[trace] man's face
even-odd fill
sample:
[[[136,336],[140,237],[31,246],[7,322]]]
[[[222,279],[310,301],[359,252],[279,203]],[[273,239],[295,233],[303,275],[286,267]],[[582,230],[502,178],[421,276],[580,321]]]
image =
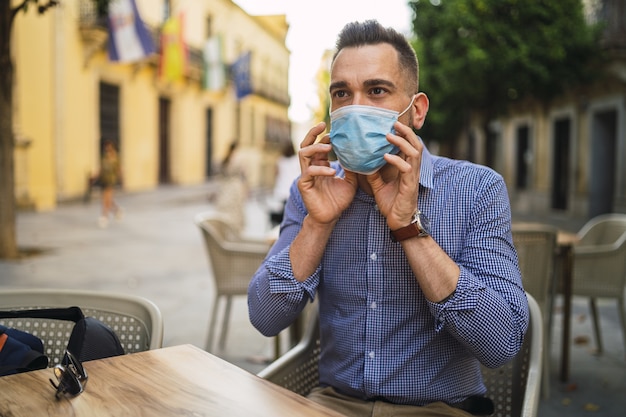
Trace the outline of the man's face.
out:
[[[331,112],[346,105],[364,105],[380,107],[400,112],[404,110],[409,103],[410,97],[407,96],[403,77],[399,67],[397,53],[393,47],[385,42],[380,44],[346,48],[341,50],[334,61],[331,71],[331,79],[329,91],[331,98]],[[405,124],[410,125],[410,111],[400,117],[400,121]]]

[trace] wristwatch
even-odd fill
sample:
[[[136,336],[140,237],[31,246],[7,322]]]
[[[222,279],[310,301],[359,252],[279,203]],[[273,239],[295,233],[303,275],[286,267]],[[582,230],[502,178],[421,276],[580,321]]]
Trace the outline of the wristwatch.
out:
[[[426,216],[422,212],[418,210],[413,216],[411,223],[409,225],[396,230],[390,231],[391,241],[398,242],[414,237],[423,237],[430,236],[431,233],[430,222]]]

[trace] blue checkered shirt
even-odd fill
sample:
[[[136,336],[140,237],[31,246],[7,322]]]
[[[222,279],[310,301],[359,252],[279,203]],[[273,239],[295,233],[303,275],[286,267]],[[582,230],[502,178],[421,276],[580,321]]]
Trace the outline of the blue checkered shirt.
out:
[[[296,186],[292,186],[278,240],[253,278],[247,292],[251,323],[266,336],[275,335],[288,326],[309,301],[318,295],[321,339],[320,384],[361,399],[380,399],[394,403],[420,405],[438,401],[457,403],[472,395],[483,395],[486,390],[481,377],[480,363],[496,368],[512,358],[520,349],[530,317],[511,235],[511,218],[508,194],[503,178],[491,169],[463,161],[458,161],[432,155],[424,149],[420,176],[419,209],[430,219],[433,238],[460,267],[458,284],[453,297],[441,304],[426,300],[411,270],[401,246],[390,239],[389,230],[372,197],[358,189],[352,205],[341,215],[330,237],[322,260],[315,273],[303,282],[294,280],[289,258],[290,243],[298,233],[307,212]],[[339,165],[334,165],[341,177],[344,173]]]

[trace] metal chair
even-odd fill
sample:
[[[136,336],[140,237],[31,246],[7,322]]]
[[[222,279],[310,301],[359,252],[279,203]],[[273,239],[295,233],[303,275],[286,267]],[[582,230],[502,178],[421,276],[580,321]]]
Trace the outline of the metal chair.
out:
[[[558,229],[548,225],[524,223],[525,224],[514,224],[512,231],[513,241],[517,251],[524,288],[535,300],[539,306],[543,317],[544,345],[542,388],[543,398],[549,398],[550,375],[550,347],[553,303],[555,291],[554,259],[556,251]]]
[[[487,395],[494,401],[495,407],[494,417],[535,417],[538,409],[543,345],[543,323],[539,306],[531,295],[527,293],[530,311],[530,324],[522,348],[516,357],[506,365],[496,369],[482,368],[484,380],[488,390]],[[318,364],[320,352],[319,329],[317,309],[309,317],[303,339],[293,348],[260,372],[257,376],[271,381],[292,391],[305,396],[319,384]]]
[[[626,214],[618,214],[614,213],[597,216],[586,223],[578,233],[579,241],[574,247],[573,260],[573,284],[572,295],[585,297],[589,298],[591,312],[598,353],[602,353],[603,349],[596,303],[596,298],[609,298],[617,300],[619,317],[621,321],[625,347],[626,349],[626,315],[624,303],[624,293],[626,281]]]
[[[220,298],[226,298],[226,303],[222,323],[219,345],[220,349],[224,349],[233,295],[234,296],[247,295],[247,289],[251,278],[263,261],[270,248],[269,241],[244,239],[230,227],[227,220],[219,213],[211,212],[197,214],[194,221],[202,233],[216,290],[205,349],[210,352],[213,345],[213,339]]]
[[[106,324],[117,334],[126,354],[160,348],[162,344],[163,334],[163,321],[160,311],[156,305],[143,297],[84,290],[56,289],[2,289],[0,293],[0,309],[5,310],[45,308],[55,308],[77,306],[81,308],[85,316],[94,317]],[[69,321],[42,319],[0,319],[0,324],[29,332],[40,338],[42,341],[51,366],[61,363],[74,323]]]

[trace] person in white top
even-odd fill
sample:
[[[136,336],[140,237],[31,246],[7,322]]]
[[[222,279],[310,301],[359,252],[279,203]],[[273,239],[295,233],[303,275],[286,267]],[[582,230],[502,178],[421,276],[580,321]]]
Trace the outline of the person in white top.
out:
[[[290,188],[294,180],[300,175],[300,167],[299,160],[295,152],[293,144],[289,141],[283,148],[281,157],[277,160],[276,167],[276,177],[273,191],[272,200],[273,205],[270,210],[270,220],[273,226],[279,225],[282,219],[285,204],[289,196],[290,192]]]

